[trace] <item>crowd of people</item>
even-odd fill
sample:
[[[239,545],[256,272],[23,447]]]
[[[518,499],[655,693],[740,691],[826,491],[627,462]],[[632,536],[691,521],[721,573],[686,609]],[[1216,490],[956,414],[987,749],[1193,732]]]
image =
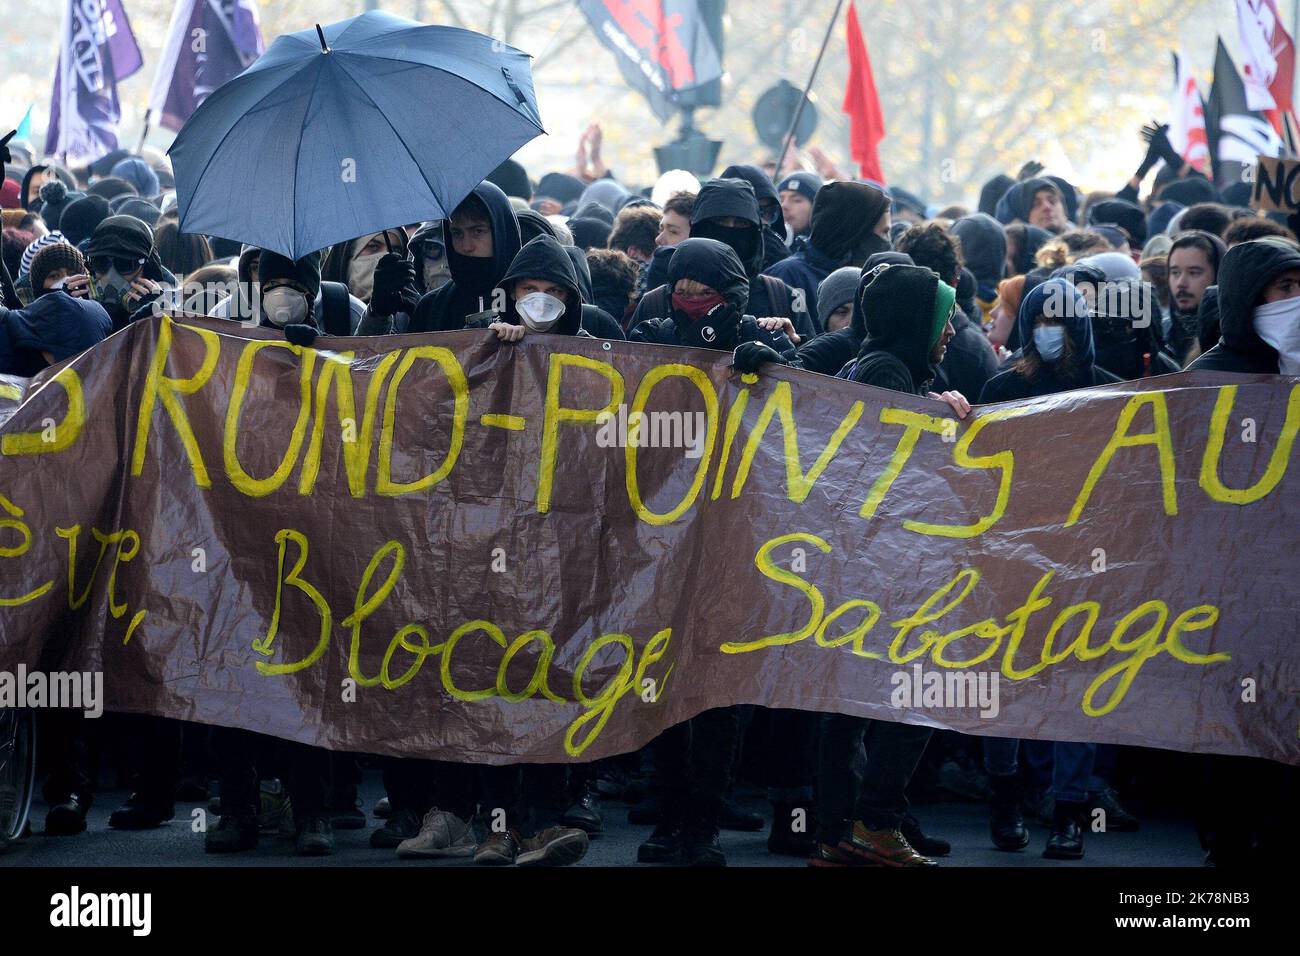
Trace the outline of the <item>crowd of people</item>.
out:
[[[578,169],[535,177],[508,159],[441,221],[412,223],[344,242],[294,261],[271,251],[180,231],[171,167],[161,151],[118,152],[73,170],[12,144],[1,199],[7,304],[0,309],[0,373],[30,377],[165,307],[279,329],[291,342],[310,346],[318,335],[379,335],[484,328],[505,346],[544,333],[726,350],[742,372],[776,363],[944,401],[962,418],[976,405],[1013,400],[1190,369],[1300,376],[1300,249],[1292,222],[1248,208],[1249,184],[1220,189],[1176,154],[1162,127],[1150,126],[1142,166],[1119,190],[1085,192],[1035,163],[983,183],[976,203],[936,209],[904,189],[822,171],[738,163],[703,181],[679,169],[640,189],[607,170],[589,130]],[[283,830],[301,855],[332,853],[335,829],[368,825],[356,791],[363,763],[381,768],[385,791],[370,845],[407,858],[471,857],[481,864],[562,865],[581,859],[615,801],[628,801],[631,821],[654,828],[638,849],[638,861],[724,865],[723,830],[769,830],[768,849],[822,866],[934,866],[950,843],[921,828],[908,797],[945,795],[988,802],[990,840],[1001,851],[1024,850],[1035,819],[1049,827],[1044,856],[1077,861],[1099,808],[1109,831],[1138,829],[1120,789],[1151,806],[1171,779],[1212,863],[1247,863],[1295,849],[1296,770],[1262,760],[1163,754],[1095,744],[965,737],[905,723],[736,706],[711,710],[668,730],[641,753],[580,765],[489,766],[332,753],[244,732],[142,717],[116,718],[113,731],[92,739],[84,722],[51,712],[45,740],[45,834],[70,836],[84,831],[101,758],[113,757],[134,791],[108,825],[125,830],[157,827],[174,817],[177,802],[210,799],[219,817],[203,840],[209,853],[249,851],[265,833]],[[734,798],[737,778],[767,785],[771,814],[746,813]]]

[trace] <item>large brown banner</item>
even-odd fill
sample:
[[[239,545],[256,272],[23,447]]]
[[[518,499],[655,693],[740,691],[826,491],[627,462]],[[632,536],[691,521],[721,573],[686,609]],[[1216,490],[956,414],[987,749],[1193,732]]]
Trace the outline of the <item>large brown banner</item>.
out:
[[[1141,744],[1190,751],[1252,754],[1300,764],[1300,591],[1297,469],[1291,467],[1300,419],[1300,385],[1292,378],[1183,374],[981,409],[958,424],[942,404],[785,368],[760,376],[734,374],[726,353],[532,335],[512,346],[484,333],[323,340],[305,351],[269,334],[202,319],[158,319],[136,325],[25,388],[1,381],[0,486],[0,670],[103,671],[107,708],[234,726],[334,748],[492,762],[586,760],[635,748],[705,708],[742,703],[849,713],[1003,736]]]

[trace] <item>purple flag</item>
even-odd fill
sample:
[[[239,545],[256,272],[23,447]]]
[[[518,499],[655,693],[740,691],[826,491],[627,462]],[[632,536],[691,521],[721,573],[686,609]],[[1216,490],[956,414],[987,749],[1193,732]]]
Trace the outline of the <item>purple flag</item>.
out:
[[[45,153],[81,161],[93,161],[118,147],[117,126],[121,113],[115,85],[142,67],[142,57],[120,0],[67,0],[60,36],[60,53],[56,71],[45,148]]]
[[[149,109],[164,127],[178,131],[194,111],[213,90],[242,72],[264,52],[256,0],[177,0],[150,95]]]

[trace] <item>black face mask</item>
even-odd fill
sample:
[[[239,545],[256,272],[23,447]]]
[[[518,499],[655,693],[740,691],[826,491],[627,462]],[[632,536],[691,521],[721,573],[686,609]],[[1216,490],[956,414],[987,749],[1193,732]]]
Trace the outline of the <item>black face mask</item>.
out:
[[[735,251],[742,264],[748,268],[753,261],[759,248],[760,236],[758,229],[748,225],[741,227],[726,227],[712,221],[706,221],[692,227],[690,236],[717,240],[729,246]]]
[[[460,286],[469,290],[483,290],[493,288],[501,277],[496,273],[496,256],[474,257],[456,255],[452,261],[453,279]]]
[[[849,263],[860,268],[870,256],[883,252],[892,251],[892,246],[889,240],[873,232],[862,238],[850,253]]]
[[[715,306],[696,322],[684,321],[682,317],[675,314],[674,318],[682,345],[694,347],[725,350],[731,350],[734,346],[739,324],[739,313],[728,303],[722,303]]]

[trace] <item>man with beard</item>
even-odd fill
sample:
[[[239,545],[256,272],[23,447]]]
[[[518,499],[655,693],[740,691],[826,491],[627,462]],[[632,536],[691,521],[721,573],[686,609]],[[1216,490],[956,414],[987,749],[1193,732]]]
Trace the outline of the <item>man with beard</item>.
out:
[[[790,287],[804,290],[806,305],[810,312],[816,313],[817,286],[835,269],[847,265],[862,266],[871,254],[890,250],[890,198],[878,189],[863,183],[851,182],[833,182],[825,185],[818,191],[813,208],[811,229],[808,240],[800,250],[767,270],[767,274],[783,280]]]
[[[1217,236],[1201,231],[1191,231],[1180,234],[1171,245],[1168,256],[1168,279],[1171,299],[1170,326],[1165,335],[1175,359],[1181,367],[1196,356],[1199,329],[1198,310],[1206,289],[1216,284],[1219,266],[1227,250]]]

